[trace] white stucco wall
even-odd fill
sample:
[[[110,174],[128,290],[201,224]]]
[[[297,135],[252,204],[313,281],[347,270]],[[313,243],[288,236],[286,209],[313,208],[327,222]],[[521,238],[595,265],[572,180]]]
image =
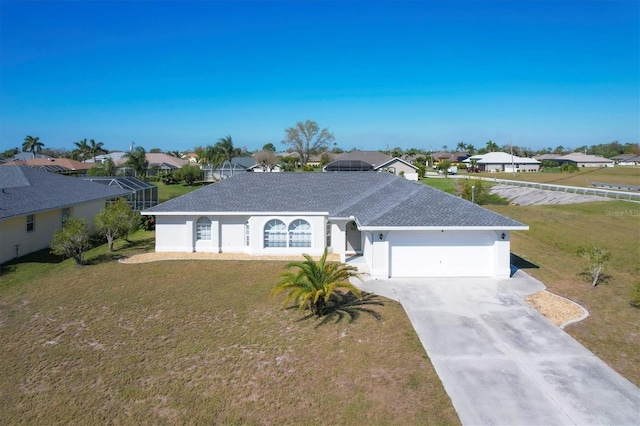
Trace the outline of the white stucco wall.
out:
[[[252,254],[271,254],[306,253],[314,255],[321,254],[324,250],[326,239],[326,217],[322,215],[255,215],[251,216],[213,215],[203,215],[211,219],[211,240],[196,241],[196,221],[200,216],[187,215],[180,216],[157,215],[156,220],[156,252],[191,252],[195,251],[212,252],[236,252]],[[298,219],[306,220],[311,225],[311,247],[264,247],[264,229],[266,224],[273,219],[281,220],[287,228],[294,221]],[[249,245],[246,244],[246,227],[247,221],[249,226]]]
[[[22,216],[5,220],[0,223],[0,264],[16,258],[16,245],[19,245],[17,255],[21,256],[47,248],[55,232],[62,227],[62,209],[54,209],[45,212],[35,213],[34,228],[33,232],[27,232],[26,228],[27,216]],[[105,207],[105,201],[96,201],[70,207],[70,217],[84,219],[91,233],[94,231],[93,220],[96,214]]]

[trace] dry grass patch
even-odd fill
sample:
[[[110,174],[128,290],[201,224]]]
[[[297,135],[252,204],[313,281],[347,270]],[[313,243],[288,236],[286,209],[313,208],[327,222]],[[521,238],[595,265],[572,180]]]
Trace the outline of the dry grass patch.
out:
[[[350,323],[348,317],[322,325],[317,319],[302,320],[298,310],[281,310],[281,301],[267,297],[285,263],[250,261],[172,261],[127,265],[112,261],[79,268],[67,261],[49,266],[52,272],[16,285],[0,287],[0,338],[3,344],[0,366],[0,424],[106,423],[143,424],[459,424],[456,413],[400,304],[381,298],[375,299],[383,305],[370,305],[382,317],[381,321],[365,313]]]
[[[512,233],[512,251],[538,267],[525,270],[542,281],[550,291],[574,301],[589,311],[589,318],[566,327],[566,331],[635,384],[640,386],[640,310],[629,305],[631,286],[640,274],[639,254],[640,240],[640,204],[616,201],[612,202],[546,206],[491,206],[493,210],[530,225],[530,231]],[[598,246],[610,251],[612,258],[605,271],[609,279],[595,287],[591,286],[588,278],[583,275],[585,268],[584,261],[575,255],[579,247],[588,244]]]

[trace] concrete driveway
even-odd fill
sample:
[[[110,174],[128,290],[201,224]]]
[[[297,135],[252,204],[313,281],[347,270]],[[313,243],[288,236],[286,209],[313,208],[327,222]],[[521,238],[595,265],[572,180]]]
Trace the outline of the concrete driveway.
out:
[[[544,285],[520,270],[509,281],[478,278],[438,279],[396,279],[363,282],[358,285],[364,290],[397,300],[403,305],[463,424],[472,425],[638,425],[640,421],[640,390],[568,335],[524,302],[524,296],[545,289]]]

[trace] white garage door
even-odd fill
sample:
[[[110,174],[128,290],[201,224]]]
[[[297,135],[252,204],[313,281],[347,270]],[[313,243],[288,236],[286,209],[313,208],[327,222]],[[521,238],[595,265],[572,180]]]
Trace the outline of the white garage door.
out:
[[[453,231],[445,232],[431,231],[413,232],[395,231],[388,234],[391,253],[391,267],[390,276],[395,277],[434,277],[489,276],[493,275],[493,249],[494,235],[491,231],[475,232],[461,232]]]

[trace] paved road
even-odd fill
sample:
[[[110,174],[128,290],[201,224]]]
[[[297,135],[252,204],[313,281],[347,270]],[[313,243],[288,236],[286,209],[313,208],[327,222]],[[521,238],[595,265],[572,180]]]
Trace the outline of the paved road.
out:
[[[544,289],[544,285],[523,272],[518,270],[511,280],[473,279],[400,279],[368,281],[359,285],[362,289],[400,301],[408,315],[464,425],[638,425],[640,421],[640,390],[563,331],[555,326],[523,301],[525,295]]]

